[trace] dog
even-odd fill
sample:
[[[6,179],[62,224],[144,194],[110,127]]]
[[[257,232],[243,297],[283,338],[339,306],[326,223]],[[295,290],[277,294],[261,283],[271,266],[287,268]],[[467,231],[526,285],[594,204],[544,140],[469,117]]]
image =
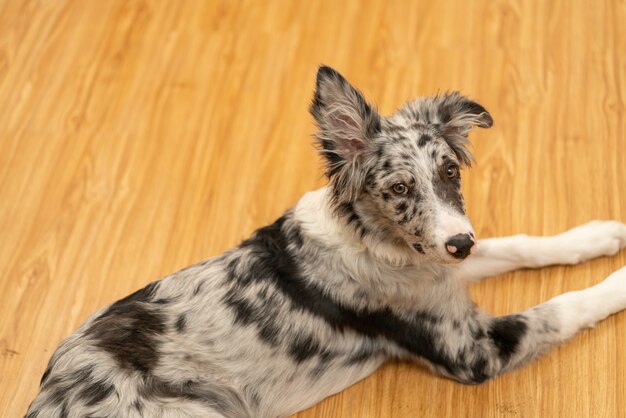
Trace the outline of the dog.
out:
[[[493,119],[484,107],[457,92],[416,99],[388,117],[381,116],[345,78],[329,66],[318,69],[316,89],[310,109],[319,129],[316,138],[329,181],[326,187],[306,194],[273,224],[261,228],[234,249],[156,281],[92,315],[56,349],[41,380],[40,391],[27,412],[27,417],[283,417],[302,410],[370,375],[388,359],[408,359],[423,362],[442,375],[467,384],[479,384],[528,361],[610,315],[626,308],[626,269],[621,269],[589,289],[566,293],[520,313],[495,318],[478,310],[466,291],[468,283],[521,268],[535,268],[556,264],[574,264],[596,257],[615,254],[626,246],[626,224],[614,221],[594,221],[552,237],[515,236],[477,240],[465,212],[460,173],[474,159],[468,149],[468,134],[472,127],[492,127]]]

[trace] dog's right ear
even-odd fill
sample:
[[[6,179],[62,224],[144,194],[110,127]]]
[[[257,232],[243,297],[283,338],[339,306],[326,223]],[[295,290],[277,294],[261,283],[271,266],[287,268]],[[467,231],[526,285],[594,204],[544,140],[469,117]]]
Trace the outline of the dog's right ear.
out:
[[[354,197],[362,185],[359,175],[373,150],[371,139],[380,131],[381,117],[372,106],[368,104],[361,93],[356,89],[338,72],[331,67],[321,66],[317,74],[316,90],[310,107],[310,111],[318,126],[319,130],[316,136],[320,153],[324,157],[327,169],[326,174],[330,178],[337,193],[347,193],[350,200]]]

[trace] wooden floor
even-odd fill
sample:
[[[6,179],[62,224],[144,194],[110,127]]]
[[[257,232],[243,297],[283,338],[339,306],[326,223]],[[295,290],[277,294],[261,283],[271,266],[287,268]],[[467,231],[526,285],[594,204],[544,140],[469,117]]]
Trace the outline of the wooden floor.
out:
[[[314,129],[307,111],[317,66],[323,62],[339,69],[387,113],[413,97],[457,88],[486,106],[496,121],[493,129],[472,134],[478,163],[463,178],[468,211],[480,236],[554,233],[594,218],[626,220],[626,2],[481,0],[437,1],[192,1],[2,0],[0,4],[0,417],[21,417],[36,392],[41,374],[54,347],[93,311],[163,275],[234,246],[254,229],[275,219],[304,193],[325,183],[310,139]],[[532,364],[480,386],[465,386],[442,379],[415,365],[391,363],[371,377],[296,417],[626,417],[626,315],[621,313]],[[625,252],[611,259],[600,259],[581,266],[519,272],[475,286],[471,291],[483,309],[499,315],[527,308],[562,292],[591,285],[626,263]]]

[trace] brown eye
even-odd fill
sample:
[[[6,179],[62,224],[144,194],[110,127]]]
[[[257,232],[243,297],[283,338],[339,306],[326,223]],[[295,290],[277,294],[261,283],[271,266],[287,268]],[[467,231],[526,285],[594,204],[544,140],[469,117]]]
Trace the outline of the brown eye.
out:
[[[407,194],[409,190],[407,186],[403,183],[399,182],[400,183],[396,183],[392,188],[394,193],[401,195],[403,195]]]
[[[459,168],[458,166],[454,164],[449,164],[451,165],[448,165],[446,170],[446,174],[449,179],[455,179],[459,177]]]

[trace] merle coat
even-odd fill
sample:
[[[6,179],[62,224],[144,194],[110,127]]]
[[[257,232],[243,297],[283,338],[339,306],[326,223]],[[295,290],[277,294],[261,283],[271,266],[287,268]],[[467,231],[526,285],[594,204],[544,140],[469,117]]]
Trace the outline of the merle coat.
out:
[[[518,236],[477,241],[466,214],[460,187],[460,169],[471,164],[467,135],[472,126],[491,127],[492,117],[482,106],[456,93],[417,99],[390,116],[381,116],[340,74],[327,66],[319,69],[311,111],[319,127],[317,143],[327,169],[329,186],[307,194],[273,224],[260,228],[238,247],[157,281],[93,314],[54,353],[41,381],[40,391],[28,410],[27,417],[280,417],[304,409],[368,376],[387,360],[400,358],[422,361],[435,371],[463,383],[480,383],[523,363],[572,336],[576,331],[626,307],[626,271],[620,270],[593,288],[564,294],[522,313],[495,318],[480,311],[467,294],[466,283],[522,267],[536,267],[559,263],[571,264],[619,251],[626,243],[626,226],[617,222],[594,222],[549,238]]]

